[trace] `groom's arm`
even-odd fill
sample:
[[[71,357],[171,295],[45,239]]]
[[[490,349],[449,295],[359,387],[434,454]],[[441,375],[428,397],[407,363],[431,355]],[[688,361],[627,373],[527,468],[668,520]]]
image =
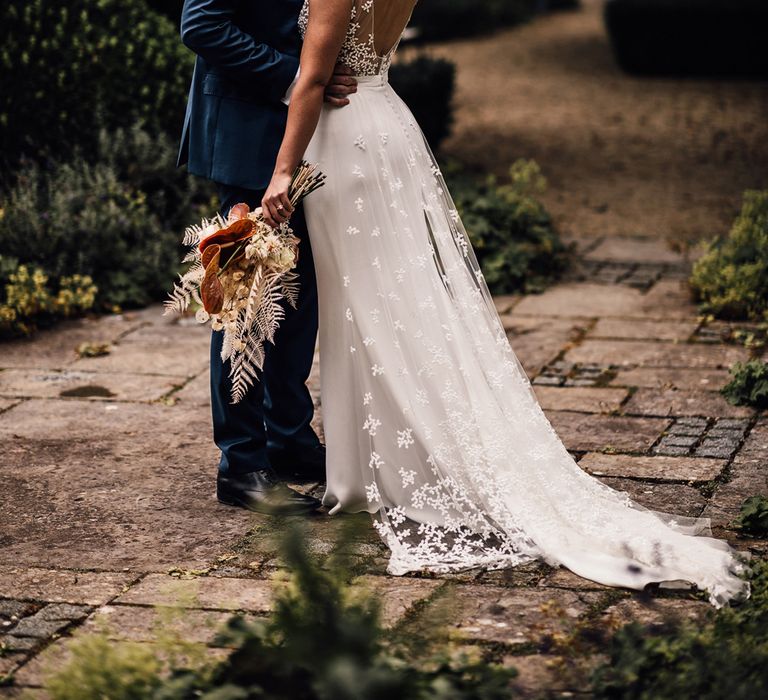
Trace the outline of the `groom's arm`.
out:
[[[277,51],[267,44],[256,41],[253,37],[236,26],[233,21],[237,4],[232,0],[185,0],[181,20],[181,37],[184,44],[210,64],[249,84],[267,99],[277,101],[282,98],[296,77],[299,65],[299,58]]]

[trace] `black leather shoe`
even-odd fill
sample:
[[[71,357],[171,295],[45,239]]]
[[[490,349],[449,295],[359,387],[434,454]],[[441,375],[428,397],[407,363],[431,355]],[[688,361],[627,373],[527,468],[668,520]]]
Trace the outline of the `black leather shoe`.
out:
[[[244,508],[259,513],[271,515],[301,515],[310,513],[320,507],[320,501],[310,496],[302,494],[279,482],[270,471],[262,470],[229,476],[219,472],[217,479],[217,498],[221,503]]]
[[[326,476],[326,449],[324,445],[320,444],[310,447],[294,447],[268,451],[270,463],[278,476],[283,479],[297,479],[305,481],[324,481]]]

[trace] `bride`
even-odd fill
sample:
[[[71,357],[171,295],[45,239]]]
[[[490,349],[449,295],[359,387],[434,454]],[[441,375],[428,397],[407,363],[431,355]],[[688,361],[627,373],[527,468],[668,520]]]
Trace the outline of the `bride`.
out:
[[[304,38],[300,74],[290,102],[287,128],[272,180],[262,202],[268,224],[287,222],[292,210],[287,196],[292,173],[302,157],[320,165],[328,184],[306,200],[305,210],[314,254],[320,306],[320,352],[323,413],[328,453],[327,486],[323,501],[333,513],[366,511],[376,514],[375,526],[391,550],[390,574],[422,570],[445,572],[479,566],[497,569],[539,559],[603,584],[641,589],[650,582],[684,580],[706,590],[714,606],[748,594],[741,558],[726,542],[712,538],[708,521],[650,511],[585,473],[565,449],[538,404],[527,377],[508,342],[461,221],[437,165],[413,116],[388,84],[387,71],[416,0],[312,0],[304,3],[299,22]],[[323,92],[338,59],[355,73],[359,88],[344,110],[323,105]]]

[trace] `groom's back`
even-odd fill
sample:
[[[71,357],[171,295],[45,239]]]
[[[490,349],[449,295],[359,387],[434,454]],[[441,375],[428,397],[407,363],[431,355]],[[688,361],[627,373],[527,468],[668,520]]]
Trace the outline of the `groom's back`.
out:
[[[264,188],[269,180],[285,127],[287,107],[280,101],[298,71],[301,42],[296,22],[303,0],[186,0],[182,11],[181,31],[182,41],[198,55],[191,85],[178,164],[188,163],[189,172],[222,183],[255,190]]]

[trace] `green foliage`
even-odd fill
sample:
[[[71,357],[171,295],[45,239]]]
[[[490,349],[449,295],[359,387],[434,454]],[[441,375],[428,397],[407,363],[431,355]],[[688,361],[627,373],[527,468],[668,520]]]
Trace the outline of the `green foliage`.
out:
[[[177,29],[171,21],[151,10],[143,0],[71,0],[63,4],[44,0],[10,0],[0,5],[0,151],[4,163],[0,163],[0,171],[14,166],[22,156],[41,162],[43,158],[66,159],[78,145],[91,150],[100,128],[112,130],[142,122],[150,133],[178,133],[182,121],[192,57],[180,43]]]
[[[761,495],[755,495],[746,499],[742,505],[739,514],[732,525],[747,535],[758,537],[764,537],[768,535],[768,498]]]
[[[0,337],[8,336],[29,335],[41,324],[45,325],[57,318],[77,315],[91,308],[95,301],[97,290],[90,277],[79,275],[65,276],[58,280],[58,290],[53,289],[45,272],[38,268],[31,269],[24,265],[19,265],[17,259],[0,256]]]
[[[181,233],[186,225],[208,211],[210,193],[209,188],[175,169],[175,150],[168,136],[150,137],[142,129],[134,128],[109,134],[101,132],[93,166],[84,158],[75,157],[72,163],[54,164],[46,171],[35,165],[24,167],[2,205],[3,216],[0,220],[0,249],[20,262],[40,268],[54,280],[76,275],[88,275],[98,287],[97,302],[101,308],[142,305],[164,297],[177,272],[181,253]]]
[[[512,696],[510,682],[516,672],[487,664],[438,659],[420,664],[397,653],[380,624],[376,598],[345,582],[349,579],[344,540],[337,545],[330,559],[321,565],[307,552],[305,532],[291,528],[283,541],[283,556],[291,571],[276,582],[278,593],[273,612],[268,619],[251,621],[235,616],[219,636],[218,643],[234,649],[226,660],[214,667],[205,667],[201,670],[175,668],[158,682],[159,664],[153,659],[142,660],[130,653],[122,663],[115,663],[102,643],[93,643],[97,652],[86,659],[82,654],[57,674],[55,683],[47,686],[53,700],[73,700],[66,688],[80,682],[78,700],[133,700],[139,696],[148,700],[231,700],[242,699],[295,700],[470,700],[506,700]],[[136,686],[144,689],[144,695],[135,695]],[[108,686],[109,694],[100,694]]]
[[[162,684],[160,673],[162,666],[153,649],[145,644],[126,642],[114,643],[106,635],[92,634],[81,638],[72,644],[72,661],[59,673],[51,677],[47,684],[47,691],[53,700],[94,700],[104,698],[115,700],[146,700],[152,697]]]
[[[702,624],[686,623],[676,628],[665,627],[650,629],[633,623],[619,630],[610,643],[610,660],[595,672],[593,692],[597,699],[627,700],[751,700],[768,695],[768,562],[762,560],[754,566],[751,578],[752,594],[748,600],[737,607],[724,607]]]
[[[744,195],[743,208],[728,236],[710,242],[703,257],[696,262],[690,282],[704,310],[722,318],[768,320],[768,191],[747,191]]]
[[[546,189],[546,182],[536,162],[520,160],[511,165],[509,182],[500,184],[493,176],[481,181],[463,174],[454,167],[447,170],[446,175],[450,189],[471,239],[491,293],[537,292],[565,269],[568,260],[567,251],[553,227],[550,215],[537,197]]]
[[[729,383],[721,389],[721,393],[734,405],[746,405],[761,409],[768,408],[768,363],[760,359],[752,359],[746,362],[737,362],[730,369],[731,379]]]
[[[536,0],[422,0],[416,5],[411,24],[419,29],[419,38],[426,40],[438,40],[469,36],[486,33],[504,26],[510,26],[524,21],[532,16],[537,5]]]
[[[397,93],[409,107],[423,131],[432,149],[437,150],[445,138],[449,135],[453,121],[453,107],[452,102],[455,89],[456,68],[454,64],[444,59],[436,59],[425,56],[419,56],[409,62],[397,63],[392,66],[389,73],[390,82]]]

